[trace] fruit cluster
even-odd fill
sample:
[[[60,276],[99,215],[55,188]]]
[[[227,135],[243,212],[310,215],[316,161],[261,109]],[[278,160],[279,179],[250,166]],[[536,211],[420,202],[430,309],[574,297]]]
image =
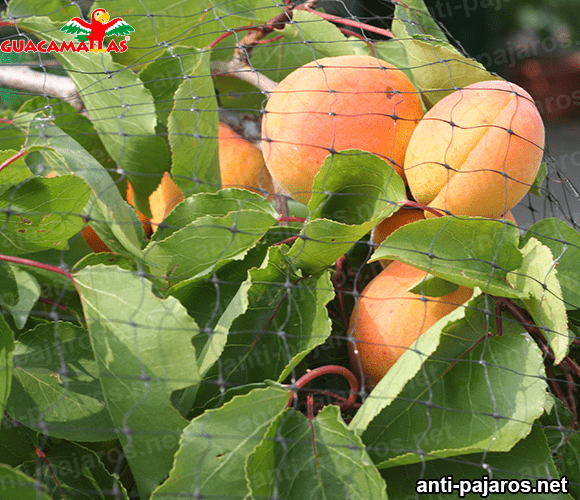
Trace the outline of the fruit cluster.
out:
[[[371,56],[344,56],[316,60],[296,70],[280,82],[266,104],[262,125],[262,149],[268,170],[278,186],[299,202],[308,203],[312,195],[313,180],[325,158],[351,148],[368,151],[385,159],[406,183],[415,201],[425,206],[428,210],[400,210],[374,229],[373,240],[377,245],[401,225],[431,217],[438,210],[442,215],[513,219],[509,211],[523,198],[536,178],[542,160],[544,144],[544,127],[538,111],[528,93],[517,85],[501,80],[479,82],[457,90],[438,102],[423,117],[423,107],[418,93],[405,73],[386,62]],[[399,262],[384,262],[384,270],[365,288],[352,313],[349,330],[352,369],[371,387],[377,383],[408,347],[433,324],[469,299],[473,291],[464,287],[437,299],[408,291],[425,280],[426,273]]]
[[[225,123],[220,122],[218,129],[218,149],[220,176],[222,188],[228,188],[232,187],[248,189],[255,192],[272,193],[273,187],[272,180],[265,166],[263,157],[259,148],[237,134]],[[152,216],[150,219],[137,210],[137,214],[141,222],[148,238],[174,207],[184,199],[183,194],[168,172],[165,172],[158,187],[149,197],[149,203]],[[87,225],[82,231],[82,235],[94,252],[111,251],[91,227]],[[133,186],[127,181],[126,201],[133,206]]]

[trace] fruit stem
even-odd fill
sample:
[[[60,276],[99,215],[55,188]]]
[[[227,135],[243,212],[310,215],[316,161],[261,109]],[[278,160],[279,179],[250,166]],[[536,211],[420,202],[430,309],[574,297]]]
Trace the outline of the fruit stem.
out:
[[[413,208],[417,208],[428,212],[438,217],[441,217],[445,214],[443,214],[439,211],[438,210],[420,203],[414,201],[408,200],[407,200],[401,204],[401,208],[406,207]]]
[[[358,380],[352,372],[343,366],[337,365],[327,365],[309,371],[295,382],[292,387],[292,393],[286,407],[291,407],[296,397],[299,390],[304,388],[304,386],[316,378],[331,374],[341,375],[346,378],[350,386],[349,398],[345,400],[341,397],[331,392],[314,390],[308,392],[320,392],[344,401],[338,405],[342,411],[355,407],[356,403],[356,398],[359,391],[359,387]]]

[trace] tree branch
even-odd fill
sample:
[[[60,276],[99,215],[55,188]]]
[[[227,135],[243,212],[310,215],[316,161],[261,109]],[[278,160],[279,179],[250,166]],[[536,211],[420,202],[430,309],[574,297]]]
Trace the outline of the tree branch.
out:
[[[44,95],[58,98],[70,103],[73,107],[86,116],[86,110],[74,83],[70,78],[32,70],[28,67],[12,66],[0,66],[0,86],[17,90],[24,91],[33,95]]]

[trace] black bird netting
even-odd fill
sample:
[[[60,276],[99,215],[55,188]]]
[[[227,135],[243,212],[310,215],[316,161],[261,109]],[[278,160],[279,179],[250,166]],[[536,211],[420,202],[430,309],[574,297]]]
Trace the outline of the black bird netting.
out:
[[[0,30],[0,499],[243,499],[580,498],[580,446],[578,391],[580,380],[580,276],[578,108],[580,104],[580,42],[567,0],[549,12],[540,2],[394,0],[390,2],[235,0],[126,0],[118,2],[5,0]]]

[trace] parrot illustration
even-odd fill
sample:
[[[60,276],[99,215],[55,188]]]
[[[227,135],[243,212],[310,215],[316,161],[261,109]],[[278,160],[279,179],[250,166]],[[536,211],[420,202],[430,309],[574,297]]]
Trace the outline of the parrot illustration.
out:
[[[74,34],[76,40],[89,42],[89,48],[91,52],[107,52],[103,45],[104,36],[124,36],[134,31],[132,27],[120,18],[116,18],[109,22],[109,15],[104,9],[100,8],[94,10],[91,15],[91,22],[89,23],[80,18],[76,17],[72,19],[59,30],[69,34]],[[97,42],[97,48],[94,48],[94,42]]]

